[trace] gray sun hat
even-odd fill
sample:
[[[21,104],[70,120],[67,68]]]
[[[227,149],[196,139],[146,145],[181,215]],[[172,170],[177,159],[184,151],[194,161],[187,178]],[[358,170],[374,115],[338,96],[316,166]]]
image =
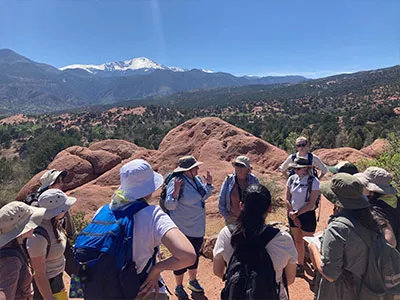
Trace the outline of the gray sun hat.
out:
[[[340,161],[342,162],[338,162],[335,166],[329,166],[328,169],[331,173],[335,174],[340,173],[347,173],[353,175],[359,172],[356,166],[350,162],[348,161]]]
[[[121,167],[120,172],[120,185],[119,189],[124,191],[124,196],[131,200],[131,201],[145,197],[149,195],[158,189],[163,183],[163,176],[153,170],[150,164],[146,161],[142,159],[136,159],[127,163]]]
[[[392,178],[391,174],[382,168],[376,167],[369,167],[362,173],[358,173],[353,176],[356,176],[368,191],[374,192],[386,195],[391,195],[399,193],[391,184]]]
[[[204,163],[200,162],[198,162],[194,156],[185,156],[181,158],[180,157],[178,167],[173,171],[174,173],[177,172],[181,172],[188,171]]]
[[[56,216],[61,214],[67,212],[72,205],[76,202],[77,198],[67,196],[64,192],[58,189],[48,189],[39,196],[38,201],[38,206],[41,207],[46,208],[46,212],[43,219],[49,220]]]
[[[244,165],[247,169],[251,169],[251,165],[250,158],[249,158],[246,156],[238,156],[231,165],[235,166],[235,164],[239,164]]]
[[[320,189],[323,195],[331,202],[337,206],[347,209],[351,209],[352,210],[365,208],[370,206],[370,204],[365,196],[363,196],[363,186],[361,182],[354,176],[347,173],[338,173],[333,176],[331,181],[320,184]]]
[[[0,247],[2,247],[16,238],[39,226],[43,220],[46,209],[44,208],[30,206],[22,202],[18,201],[14,201],[7,204],[0,209]]]
[[[296,168],[294,169],[304,168],[308,168],[313,167],[308,164],[308,159],[303,157],[298,157],[294,159],[293,163],[290,163],[288,168],[291,169]]]

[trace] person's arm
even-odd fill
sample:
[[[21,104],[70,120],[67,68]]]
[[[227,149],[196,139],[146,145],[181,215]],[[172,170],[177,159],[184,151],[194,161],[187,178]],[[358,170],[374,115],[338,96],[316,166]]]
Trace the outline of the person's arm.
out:
[[[165,270],[177,270],[194,264],[196,260],[196,254],[194,248],[184,234],[178,229],[175,227],[165,233],[161,240],[163,244],[167,247],[171,254],[169,258],[156,263],[151,269],[145,281],[141,286],[139,294],[145,298],[151,293],[155,290],[157,295],[159,290],[158,282],[161,272]]]
[[[297,216],[298,216],[307,212],[313,209],[314,208],[320,192],[318,191],[320,190],[312,190],[310,194],[310,201],[306,202],[297,212]]]
[[[230,177],[226,177],[221,187],[220,194],[219,193],[218,207],[220,214],[225,218],[227,218],[229,216],[229,212],[227,211],[226,204],[226,195],[228,188],[228,178]]]
[[[288,264],[284,269],[287,281],[287,284],[290,285],[294,283],[295,282],[296,274],[296,270],[297,264],[294,262],[290,262],[292,263],[288,263]]]
[[[168,184],[167,189],[165,202],[164,204],[166,208],[167,209],[171,211],[175,210],[179,203],[178,200],[179,196],[180,188],[183,182],[182,178],[174,177]]]
[[[222,279],[225,273],[225,269],[226,265],[222,255],[221,253],[220,253],[213,257],[213,273],[218,277]]]
[[[281,164],[279,168],[280,172],[281,172],[286,176],[284,177],[288,178],[288,174],[287,170],[289,166],[289,165],[292,161],[292,158],[290,154],[287,159]]]
[[[31,264],[34,271],[34,279],[39,291],[42,296],[44,300],[51,300],[54,298],[53,297],[49,281],[46,274],[46,257],[44,256],[40,256],[38,257],[31,257]]]
[[[394,248],[396,248],[397,244],[396,237],[392,228],[388,221],[387,224],[382,229],[385,238],[388,243]]]
[[[313,166],[314,166],[321,171],[320,172],[319,179],[322,179],[324,175],[328,172],[328,168],[326,166],[319,157],[313,154]]]
[[[313,265],[324,278],[330,282],[334,282],[335,280],[324,273],[322,267],[322,262],[321,255],[318,248],[315,244],[316,243],[309,243],[308,246],[309,251],[311,260],[312,260]]]
[[[1,258],[0,277],[0,300],[15,299],[16,297],[16,292],[18,285],[18,283],[22,266],[22,262],[17,257],[11,256],[13,257],[7,257]]]
[[[213,178],[210,172],[207,170],[206,176],[204,176],[203,175],[205,184],[201,179],[201,177],[199,178],[201,183],[206,186],[205,187],[207,192],[205,196],[204,195],[203,200],[206,200],[212,193],[214,189],[213,182]]]

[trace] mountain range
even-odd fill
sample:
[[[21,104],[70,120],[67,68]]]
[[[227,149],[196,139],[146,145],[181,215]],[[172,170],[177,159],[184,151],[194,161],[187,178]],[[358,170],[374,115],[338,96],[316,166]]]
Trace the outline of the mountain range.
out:
[[[183,91],[206,89],[221,87],[231,87],[258,84],[269,84],[298,83],[308,80],[304,77],[296,76],[238,77],[228,73],[210,71],[198,69],[189,70],[181,68],[164,66],[143,57],[129,60],[93,65],[75,64],[58,69],[50,65],[33,61],[9,49],[0,49],[0,114],[26,113],[35,114],[70,109],[86,106],[108,104],[122,101],[164,96]]]

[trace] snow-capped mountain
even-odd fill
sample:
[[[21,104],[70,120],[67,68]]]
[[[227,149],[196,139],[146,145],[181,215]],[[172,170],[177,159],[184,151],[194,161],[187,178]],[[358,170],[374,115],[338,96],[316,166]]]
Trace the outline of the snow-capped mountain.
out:
[[[188,70],[182,68],[176,67],[170,67],[163,65],[157,63],[147,58],[143,57],[133,58],[133,59],[114,62],[110,62],[99,65],[83,64],[76,64],[70,65],[60,68],[60,70],[75,69],[81,69],[86,71],[92,74],[113,75],[143,74],[150,73],[156,70],[168,70],[174,72],[184,72]]]

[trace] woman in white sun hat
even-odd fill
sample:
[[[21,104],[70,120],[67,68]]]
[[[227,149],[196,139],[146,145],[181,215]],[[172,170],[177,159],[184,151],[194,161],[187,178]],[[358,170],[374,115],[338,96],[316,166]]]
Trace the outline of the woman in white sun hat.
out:
[[[28,257],[23,245],[24,239],[31,237],[34,229],[39,226],[42,221],[46,210],[43,208],[38,208],[29,206],[24,203],[18,201],[14,201],[4,206],[0,209],[0,299],[13,299],[20,300],[32,299],[33,295],[32,280],[32,273]]]
[[[400,250],[400,205],[399,197],[397,196],[398,190],[391,184],[392,178],[390,173],[384,169],[377,167],[369,167],[364,172],[355,174],[355,176],[360,180],[364,187],[364,193],[368,198],[372,206],[372,210],[378,218],[380,226],[385,236],[385,239],[394,247]]]
[[[39,196],[38,201],[38,206],[46,209],[43,222],[40,227],[42,228],[41,233],[34,233],[32,237],[27,239],[27,248],[31,261],[32,267],[35,272],[34,281],[34,299],[53,299],[54,295],[58,295],[61,298],[66,296],[66,292],[63,281],[63,275],[65,268],[65,260],[64,253],[66,246],[67,238],[65,233],[62,228],[62,220],[69,208],[76,202],[76,198],[68,197],[65,193],[58,189],[48,189]]]

